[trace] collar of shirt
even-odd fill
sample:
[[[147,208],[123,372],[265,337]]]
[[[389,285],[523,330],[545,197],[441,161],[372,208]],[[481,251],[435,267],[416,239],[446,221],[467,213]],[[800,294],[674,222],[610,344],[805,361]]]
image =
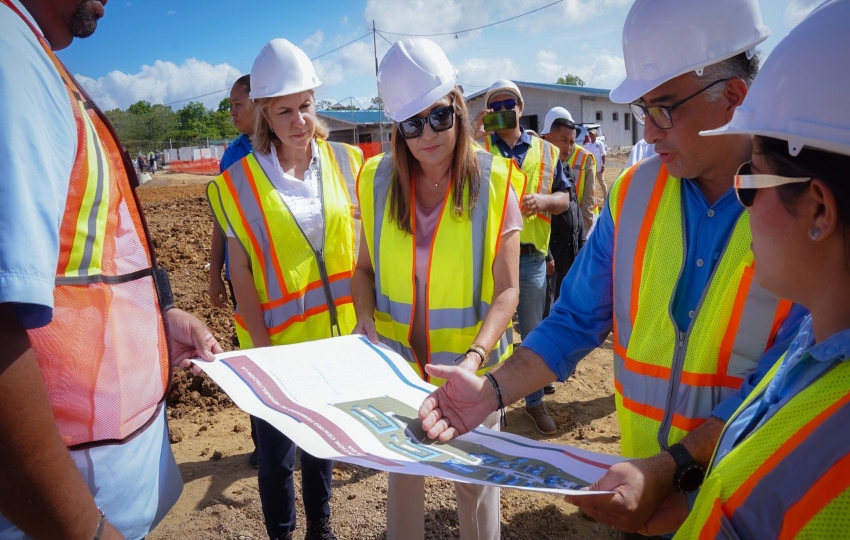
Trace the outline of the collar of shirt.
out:
[[[512,149],[497,133],[493,132],[493,141],[497,146],[504,157],[516,159],[517,163],[521,166],[527,152],[531,145],[532,139],[532,135],[521,127],[520,126],[521,133],[520,137]]]
[[[318,146],[314,138],[311,142],[311,148],[312,158],[303,179],[298,179],[291,175],[283,171],[276,153],[276,149],[274,145],[270,145],[270,151],[271,161],[276,171],[280,173],[281,176],[287,179],[303,180],[313,187],[315,192],[318,193],[317,186],[315,185],[315,180],[318,176],[317,174],[319,165],[318,156],[319,155]]]
[[[47,41],[43,34],[43,32],[38,24],[30,13],[23,5],[19,0],[11,0],[11,2],[20,12],[33,27],[38,30],[40,37],[44,37],[45,41]]]

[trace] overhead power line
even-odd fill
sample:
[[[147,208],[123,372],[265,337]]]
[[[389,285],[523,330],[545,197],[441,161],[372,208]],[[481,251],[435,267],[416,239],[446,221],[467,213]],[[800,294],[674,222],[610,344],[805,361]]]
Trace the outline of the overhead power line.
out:
[[[552,6],[563,2],[565,0],[559,0],[529,11],[506,19],[483,25],[472,28],[440,33],[422,34],[417,34],[394,32],[381,29],[378,31],[388,34],[409,37],[430,37],[458,35],[458,34],[470,32],[505,23],[534,13]]]

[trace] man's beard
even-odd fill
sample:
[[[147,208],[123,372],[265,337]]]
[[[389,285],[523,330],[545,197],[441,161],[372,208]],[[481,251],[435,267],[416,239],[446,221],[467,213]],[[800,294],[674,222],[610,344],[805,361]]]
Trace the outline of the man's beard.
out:
[[[77,38],[85,38],[91,36],[96,30],[99,17],[99,13],[96,12],[93,5],[94,0],[81,0],[71,19],[71,31],[73,36]]]

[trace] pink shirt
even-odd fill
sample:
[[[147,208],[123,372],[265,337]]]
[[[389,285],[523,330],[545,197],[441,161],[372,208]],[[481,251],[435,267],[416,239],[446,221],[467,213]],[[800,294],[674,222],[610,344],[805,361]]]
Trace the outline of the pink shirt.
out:
[[[427,347],[425,321],[425,292],[428,281],[428,271],[431,246],[435,230],[441,214],[442,203],[430,208],[424,208],[417,199],[415,204],[416,236],[416,267],[415,271],[416,285],[416,298],[415,309],[410,338],[411,347],[419,360],[424,358]],[[513,231],[522,230],[523,220],[516,194],[511,188],[501,235],[503,236]]]

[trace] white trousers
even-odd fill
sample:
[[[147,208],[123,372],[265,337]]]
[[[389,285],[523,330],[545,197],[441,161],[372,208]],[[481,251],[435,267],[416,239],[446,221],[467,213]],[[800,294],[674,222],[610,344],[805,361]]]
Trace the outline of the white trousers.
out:
[[[387,498],[387,540],[424,540],[424,522],[425,486],[424,477],[420,476],[390,473]],[[455,482],[455,488],[461,540],[498,540],[500,536],[500,487],[460,483]],[[486,418],[482,426],[496,430],[500,430],[498,410]]]

